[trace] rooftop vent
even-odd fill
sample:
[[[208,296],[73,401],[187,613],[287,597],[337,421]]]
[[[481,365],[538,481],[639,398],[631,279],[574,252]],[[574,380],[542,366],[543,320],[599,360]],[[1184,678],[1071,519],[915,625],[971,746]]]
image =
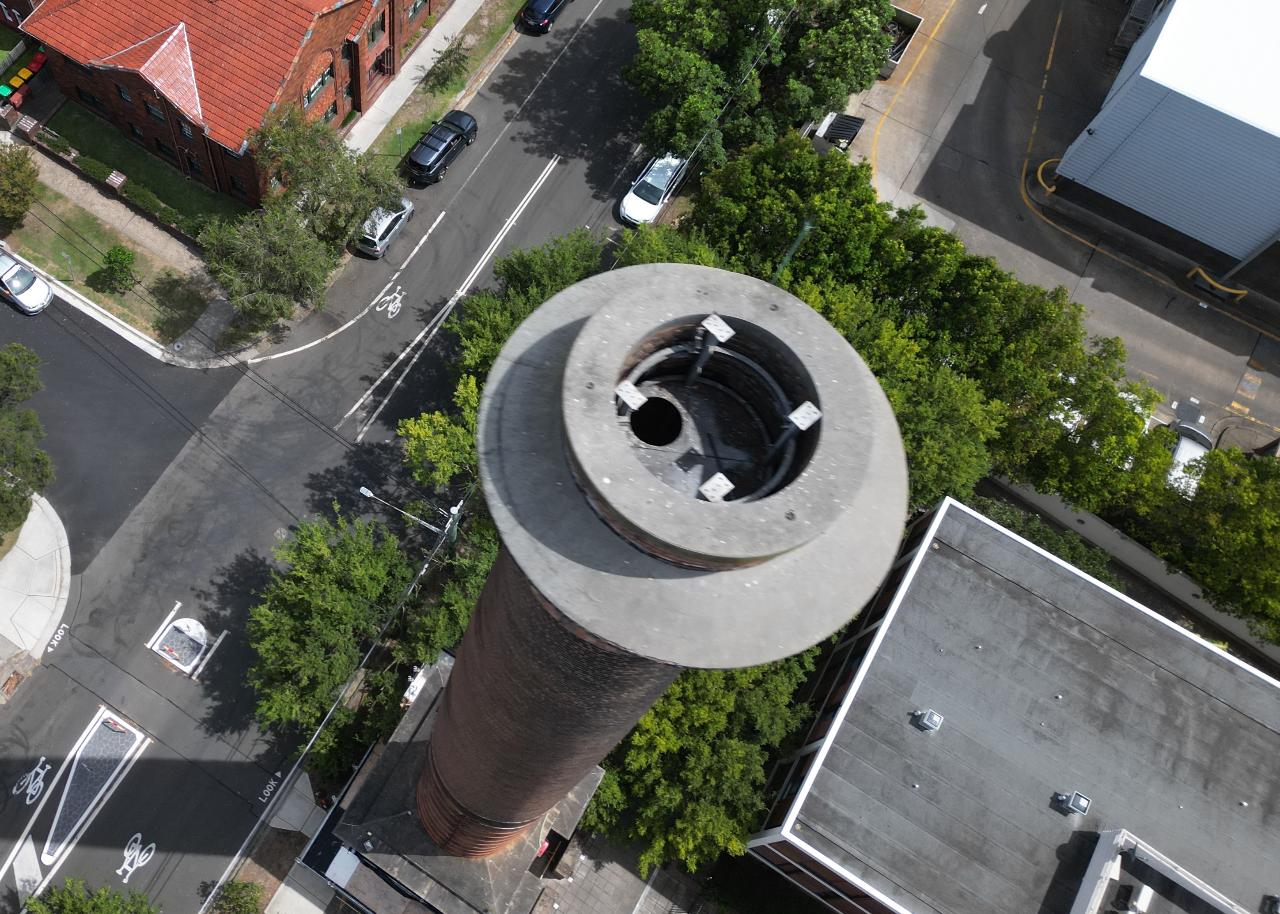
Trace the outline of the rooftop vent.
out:
[[[1091,807],[1092,800],[1078,791],[1074,791],[1070,794],[1058,793],[1054,794],[1054,803],[1066,814],[1076,813],[1082,815],[1086,815]]]
[[[928,732],[939,730],[945,717],[932,709],[924,709],[913,712],[913,721],[916,727],[922,731]]]

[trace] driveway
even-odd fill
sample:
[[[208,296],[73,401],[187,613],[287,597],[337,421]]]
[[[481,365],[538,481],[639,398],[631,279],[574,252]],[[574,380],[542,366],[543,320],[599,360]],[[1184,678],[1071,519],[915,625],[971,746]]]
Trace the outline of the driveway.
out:
[[[1060,155],[1098,109],[1121,63],[1108,52],[1126,4],[1101,0],[898,0],[898,5],[922,17],[923,23],[894,75],[851,100],[849,110],[867,122],[849,150],[853,159],[868,158],[880,196],[900,206],[921,205],[931,222],[955,232],[973,252],[991,256],[1022,279],[1048,287],[1062,285],[1086,308],[1089,331],[1099,336],[1120,336],[1128,346],[1130,375],[1148,381],[1165,396],[1158,417],[1171,418],[1174,403],[1198,399],[1206,430],[1226,443],[1256,446],[1280,434],[1280,338],[1224,308],[1198,301],[1087,230],[1065,224],[1059,215],[1042,212],[1022,190],[1041,162]]]

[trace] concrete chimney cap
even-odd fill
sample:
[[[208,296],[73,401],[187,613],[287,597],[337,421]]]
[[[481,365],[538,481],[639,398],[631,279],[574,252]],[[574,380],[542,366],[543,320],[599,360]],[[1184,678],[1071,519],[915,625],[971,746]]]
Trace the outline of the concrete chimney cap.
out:
[[[816,312],[781,289],[744,275],[692,265],[660,264],[612,270],[567,288],[535,311],[508,341],[487,380],[478,425],[480,471],[485,493],[506,547],[531,582],[557,610],[598,638],[637,654],[683,666],[729,668],[766,662],[801,651],[841,627],[874,593],[898,549],[908,500],[905,458],[893,413],[876,380],[847,342]],[[707,498],[707,482],[717,472],[734,484],[727,494]],[[708,317],[715,314],[734,331],[726,341],[722,325]]]

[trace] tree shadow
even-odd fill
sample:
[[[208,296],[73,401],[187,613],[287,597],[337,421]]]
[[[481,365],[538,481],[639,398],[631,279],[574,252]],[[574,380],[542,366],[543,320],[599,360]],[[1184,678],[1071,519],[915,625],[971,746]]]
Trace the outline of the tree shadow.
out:
[[[208,589],[197,590],[195,595],[202,605],[206,626],[214,636],[225,631],[226,637],[199,676],[209,702],[201,724],[205,732],[213,736],[227,736],[257,729],[254,713],[254,694],[246,679],[254,658],[247,636],[249,610],[270,581],[275,565],[253,547],[236,556],[216,573]]]
[[[531,155],[544,159],[556,155],[585,163],[585,180],[595,200],[608,200],[631,175],[624,173],[650,105],[623,80],[622,72],[636,52],[635,28],[624,9],[612,16],[593,18],[576,30],[552,31],[538,45],[522,45],[519,53],[507,56],[501,69],[484,89],[509,105],[508,120],[519,118],[510,134]],[[556,76],[537,85],[537,98],[519,110],[532,88],[554,63]],[[576,53],[561,54],[572,39]]]
[[[197,272],[182,274],[167,268],[150,282],[147,288],[150,298],[159,306],[159,313],[152,326],[163,343],[171,343],[187,332],[204,313],[216,295],[216,286],[207,275]]]

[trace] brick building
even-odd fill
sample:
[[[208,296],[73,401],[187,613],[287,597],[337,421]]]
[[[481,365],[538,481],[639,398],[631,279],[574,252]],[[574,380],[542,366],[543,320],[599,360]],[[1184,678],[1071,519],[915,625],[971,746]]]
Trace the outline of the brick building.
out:
[[[367,110],[402,65],[408,40],[451,0],[163,0],[126,4],[103,0],[45,0],[23,21],[23,29],[47,48],[50,70],[63,92],[114,124],[121,132],[190,177],[252,205],[258,203],[268,180],[256,166],[247,140],[272,109],[293,104],[337,127],[352,113]]]

